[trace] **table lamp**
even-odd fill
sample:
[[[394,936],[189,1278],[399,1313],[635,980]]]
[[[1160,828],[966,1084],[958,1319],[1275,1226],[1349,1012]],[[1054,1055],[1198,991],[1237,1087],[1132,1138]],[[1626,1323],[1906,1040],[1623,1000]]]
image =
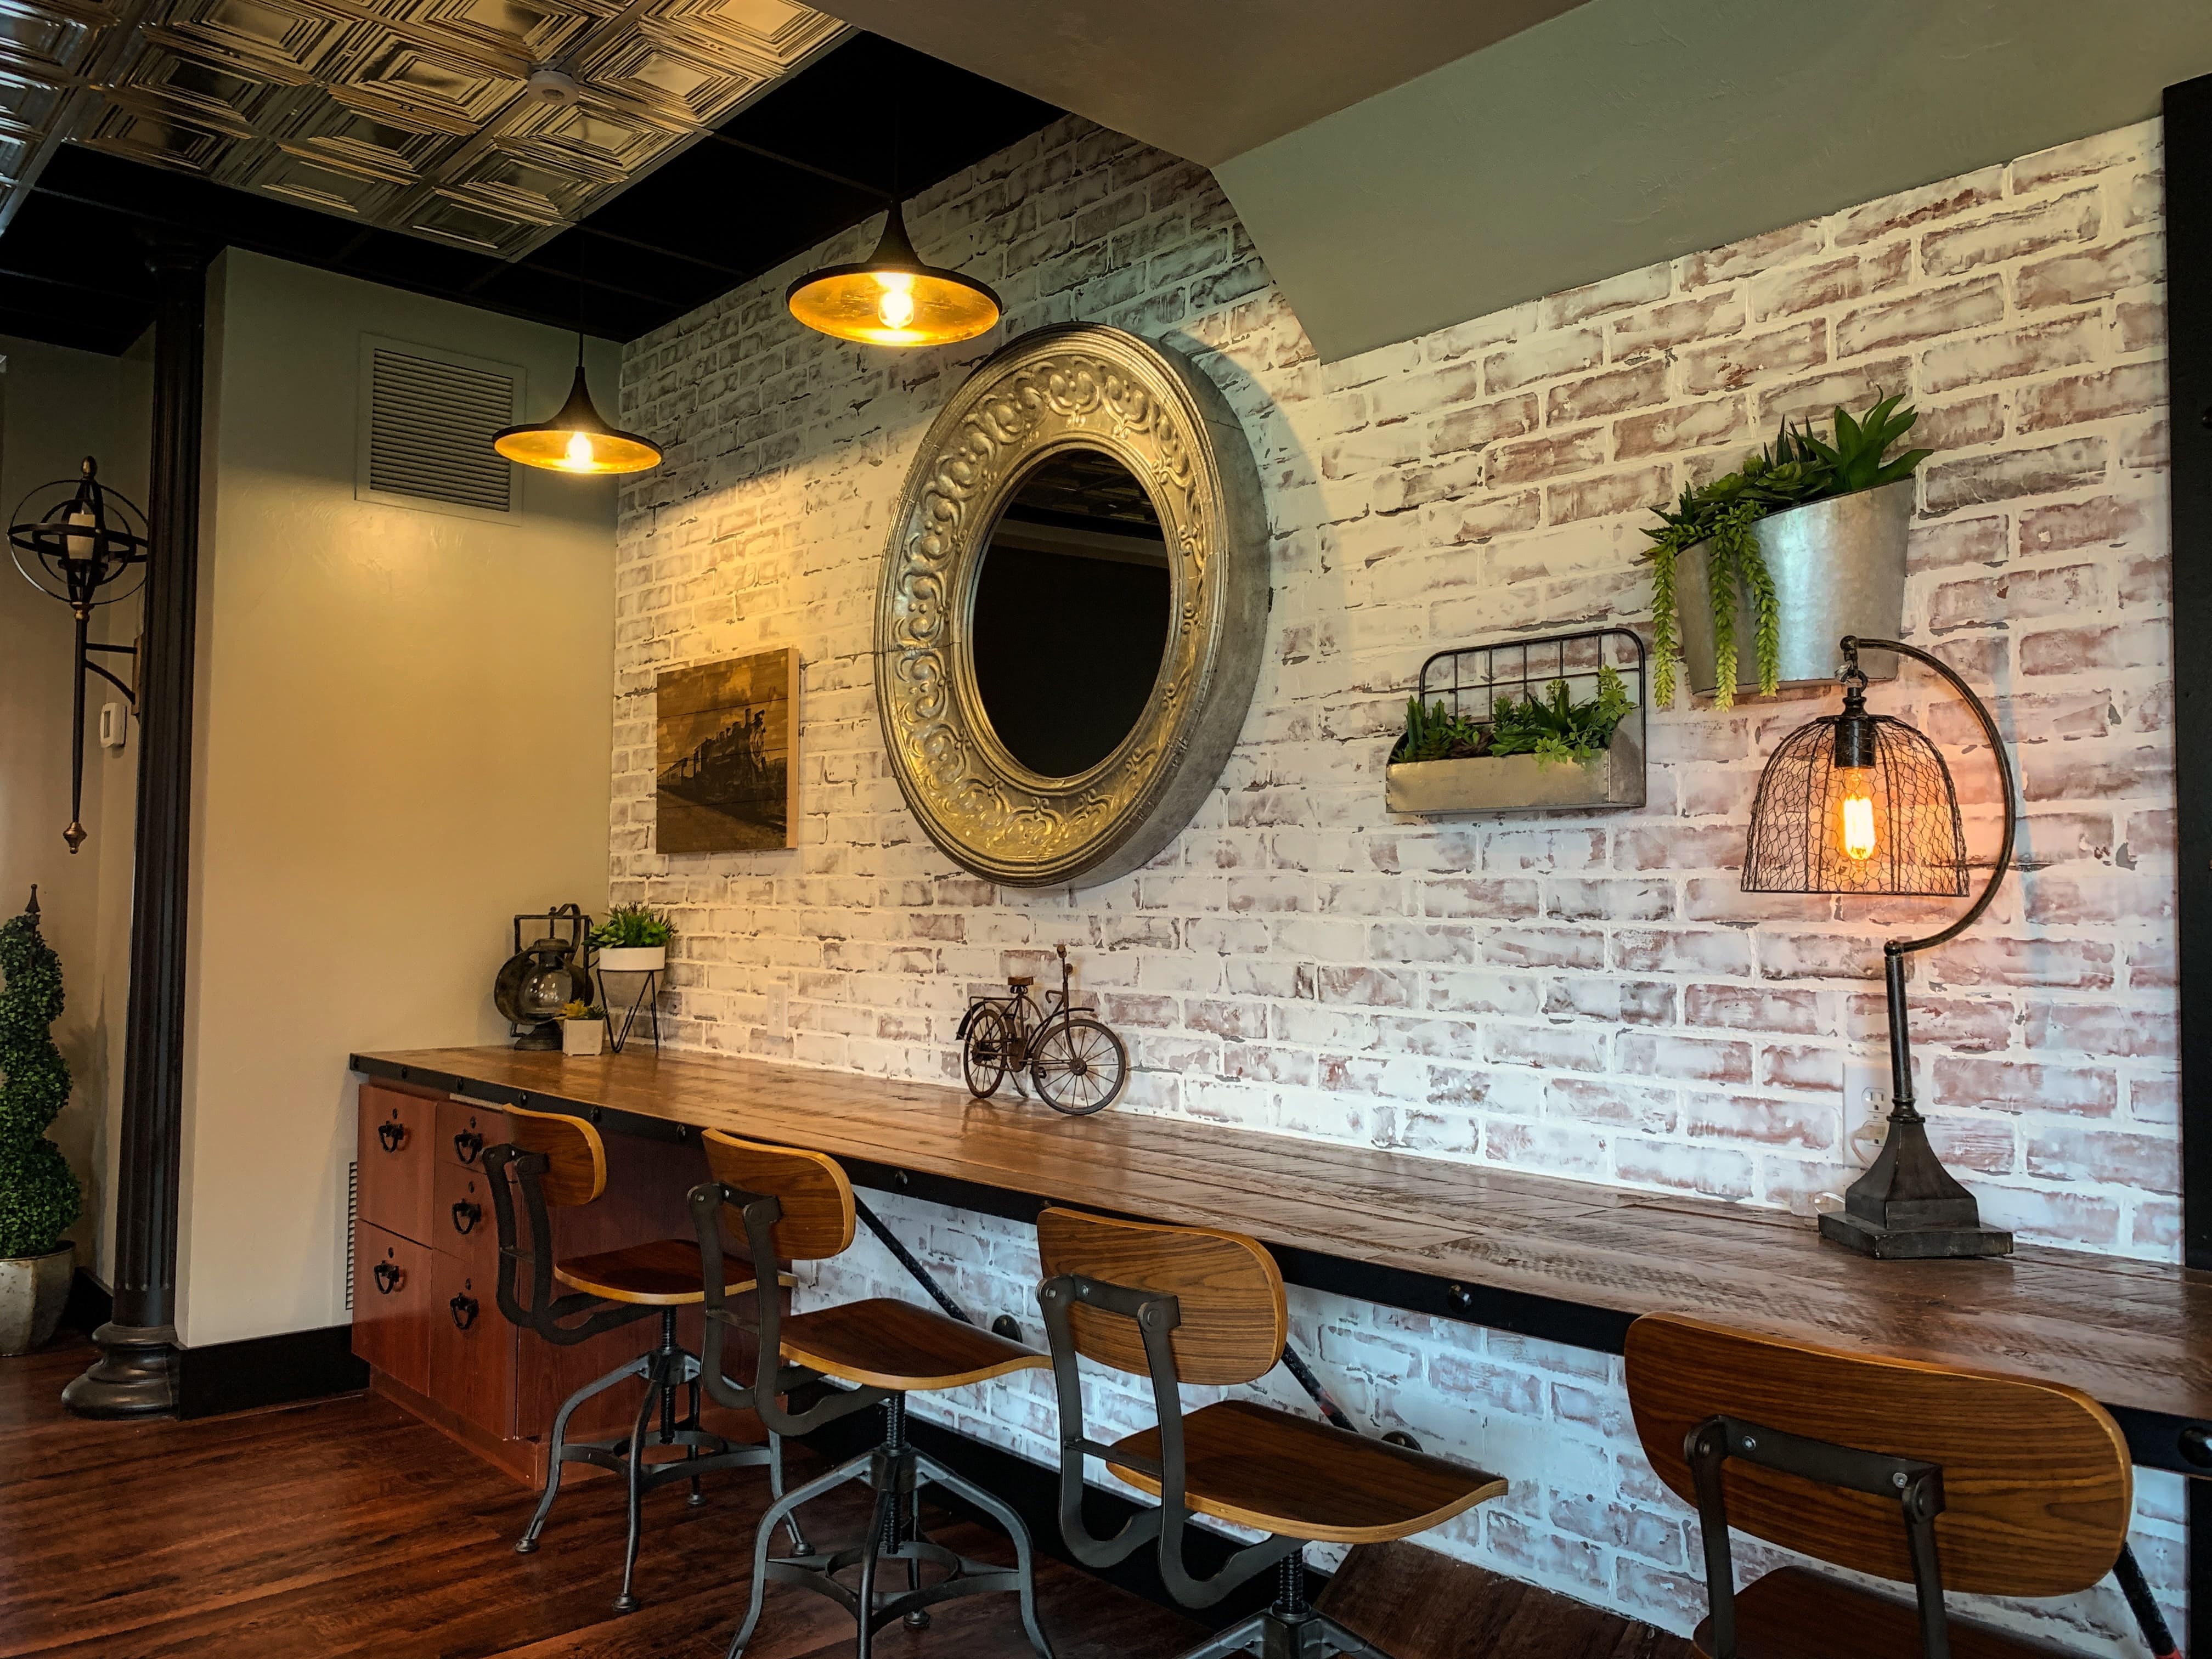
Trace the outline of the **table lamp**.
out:
[[[1744,891],[1964,896],[1969,890],[1968,864],[1954,787],[1942,755],[1925,736],[1902,720],[1867,712],[1860,651],[1884,651],[1922,663],[1946,681],[1978,720],[1997,769],[2004,814],[2002,840],[1986,884],[1961,916],[1928,938],[1887,941],[1884,958],[1893,1091],[1885,1140],[1873,1164],[1846,1192],[1843,1208],[1820,1216],[1823,1237],[1884,1260],[2009,1255],[2012,1234],[1982,1224],[1974,1197],[1945,1169],[1931,1146],[1911,1079],[1905,958],[1956,938],[1982,915],[2009,866],[2016,825],[2014,784],[2005,749],[1989,709],[1948,665],[1928,653],[1893,641],[1846,636],[1842,640],[1844,709],[1802,726],[1783,741],[1764,770],[1753,805],[1741,884]]]

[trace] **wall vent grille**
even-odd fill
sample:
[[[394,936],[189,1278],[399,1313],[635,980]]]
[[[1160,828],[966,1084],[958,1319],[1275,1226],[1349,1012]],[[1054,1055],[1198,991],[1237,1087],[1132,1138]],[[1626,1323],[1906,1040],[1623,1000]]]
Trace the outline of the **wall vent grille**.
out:
[[[514,466],[490,447],[495,432],[515,422],[521,370],[395,342],[365,338],[363,431],[356,493],[387,503],[507,517],[516,510]]]
[[[343,1310],[350,1315],[355,1306],[355,1268],[358,1216],[359,1164],[349,1160],[346,1167],[345,1214],[346,1218],[343,1268]]]

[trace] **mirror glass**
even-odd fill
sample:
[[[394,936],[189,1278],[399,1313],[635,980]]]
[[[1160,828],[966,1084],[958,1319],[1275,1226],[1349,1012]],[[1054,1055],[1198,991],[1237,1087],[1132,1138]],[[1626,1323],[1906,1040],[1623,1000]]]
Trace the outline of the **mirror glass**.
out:
[[[1078,449],[1053,454],[1025,478],[994,527],[975,581],[970,629],[975,679],[981,702],[1000,739],[1018,763],[1044,777],[1066,778],[1082,773],[1110,756],[1140,720],[1153,689],[1169,637],[1172,599],[1168,548],[1146,489],[1122,464],[1103,452]]]

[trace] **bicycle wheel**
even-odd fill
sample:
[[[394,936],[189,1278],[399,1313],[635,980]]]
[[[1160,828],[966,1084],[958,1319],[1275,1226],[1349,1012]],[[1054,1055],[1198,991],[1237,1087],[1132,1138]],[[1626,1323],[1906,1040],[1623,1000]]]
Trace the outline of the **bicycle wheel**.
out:
[[[1031,1075],[1041,1097],[1055,1109],[1068,1115],[1087,1115],[1103,1109],[1117,1099],[1126,1083],[1128,1066],[1127,1049],[1117,1034],[1096,1019],[1078,1016],[1054,1022],[1040,1031],[1032,1047]]]
[[[1000,1008],[988,1006],[978,1010],[969,1026],[963,1050],[963,1073],[972,1095],[979,1100],[991,1097],[1006,1075],[1011,1036],[1005,1014]]]

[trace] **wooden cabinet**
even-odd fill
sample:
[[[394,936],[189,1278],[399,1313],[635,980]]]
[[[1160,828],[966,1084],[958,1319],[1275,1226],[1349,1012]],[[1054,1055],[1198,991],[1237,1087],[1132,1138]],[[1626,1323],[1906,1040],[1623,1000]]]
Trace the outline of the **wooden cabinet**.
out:
[[[554,1415],[573,1390],[652,1349],[659,1335],[657,1313],[574,1346],[557,1346],[510,1324],[497,1306],[499,1252],[496,1216],[482,1152],[505,1139],[506,1117],[499,1110],[396,1085],[365,1082],[361,1088],[354,1351],[374,1368],[375,1388],[521,1480],[540,1486]],[[575,1255],[651,1239],[690,1237],[687,1192],[708,1174],[696,1140],[679,1145],[610,1136],[608,1190],[592,1205],[551,1212],[556,1255]],[[586,1403],[570,1421],[573,1438],[603,1438],[628,1432],[642,1395],[642,1384],[613,1389]],[[702,1330],[698,1309],[679,1311],[678,1338],[696,1353]],[[756,1431],[750,1420],[734,1422],[709,1410],[709,1425],[739,1433]],[[750,1344],[726,1359],[735,1376],[750,1372]]]

